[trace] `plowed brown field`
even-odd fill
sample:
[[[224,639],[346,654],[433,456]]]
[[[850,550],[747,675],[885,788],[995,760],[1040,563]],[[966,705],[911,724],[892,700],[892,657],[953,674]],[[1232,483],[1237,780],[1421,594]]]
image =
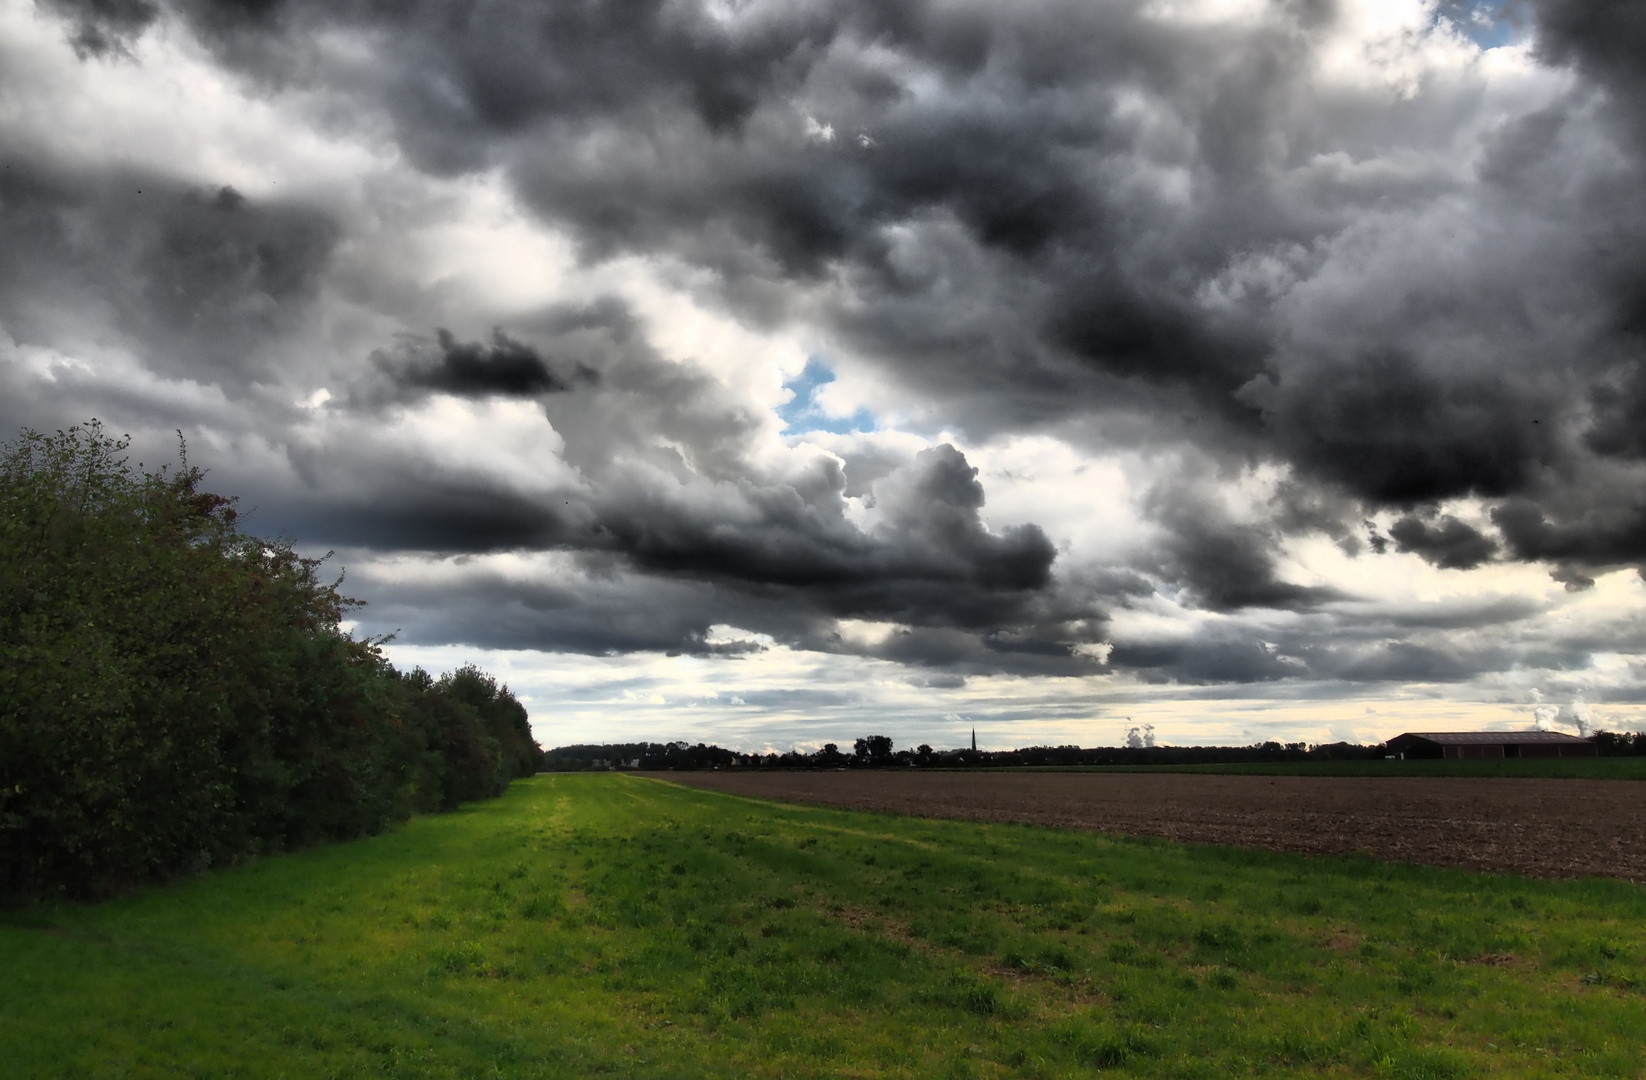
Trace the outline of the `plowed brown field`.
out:
[[[1388,860],[1509,872],[1551,878],[1596,875],[1646,882],[1646,782],[1553,779],[1285,777],[1189,774],[908,772],[886,771],[817,772],[680,772],[649,774],[673,782],[749,796],[922,816],[1020,822],[1306,853],[1360,853]]]

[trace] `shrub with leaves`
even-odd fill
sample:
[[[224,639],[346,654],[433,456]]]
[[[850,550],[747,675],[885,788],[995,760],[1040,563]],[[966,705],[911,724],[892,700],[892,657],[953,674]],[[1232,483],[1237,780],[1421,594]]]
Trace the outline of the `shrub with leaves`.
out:
[[[353,602],[320,575],[321,562],[240,530],[233,500],[201,490],[203,472],[186,464],[149,471],[129,465],[126,440],[112,438],[95,422],[50,435],[27,431],[0,455],[0,895],[101,895],[141,881],[261,852],[377,831],[412,812],[498,794],[512,777],[535,771],[536,755],[522,707],[485,675],[469,667],[437,681],[399,677],[373,642],[353,640],[338,624]]]

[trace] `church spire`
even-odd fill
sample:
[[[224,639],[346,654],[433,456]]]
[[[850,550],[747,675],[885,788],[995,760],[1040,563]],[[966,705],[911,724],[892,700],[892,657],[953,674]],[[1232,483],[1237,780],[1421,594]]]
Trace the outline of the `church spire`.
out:
[[[971,730],[971,750],[976,753],[977,745],[975,727]]]

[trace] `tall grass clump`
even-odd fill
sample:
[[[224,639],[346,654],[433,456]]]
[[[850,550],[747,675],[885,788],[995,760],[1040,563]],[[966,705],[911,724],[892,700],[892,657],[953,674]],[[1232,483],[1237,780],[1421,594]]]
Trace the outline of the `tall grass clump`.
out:
[[[500,793],[512,777],[534,773],[539,755],[522,705],[487,675],[469,667],[441,678],[395,672],[375,642],[355,640],[339,626],[353,602],[320,575],[321,562],[242,530],[233,499],[202,490],[203,472],[186,463],[150,470],[129,464],[126,440],[109,437],[96,421],[49,435],[27,430],[0,453],[0,901],[52,895],[95,896],[251,855],[379,831],[398,818]]]

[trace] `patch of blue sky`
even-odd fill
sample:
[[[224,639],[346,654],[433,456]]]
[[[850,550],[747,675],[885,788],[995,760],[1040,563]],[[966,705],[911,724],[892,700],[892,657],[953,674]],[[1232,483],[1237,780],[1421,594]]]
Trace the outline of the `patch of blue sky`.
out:
[[[835,381],[835,374],[819,356],[810,356],[801,374],[783,384],[792,394],[791,399],[775,411],[785,423],[785,434],[796,435],[819,431],[836,434],[871,431],[876,427],[875,416],[861,407],[848,416],[829,415],[816,400],[817,393],[824,386]]]
[[[1531,19],[1524,0],[1441,0],[1435,8],[1435,19],[1447,19],[1463,34],[1483,50],[1495,48],[1513,43],[1521,39],[1530,27]]]

